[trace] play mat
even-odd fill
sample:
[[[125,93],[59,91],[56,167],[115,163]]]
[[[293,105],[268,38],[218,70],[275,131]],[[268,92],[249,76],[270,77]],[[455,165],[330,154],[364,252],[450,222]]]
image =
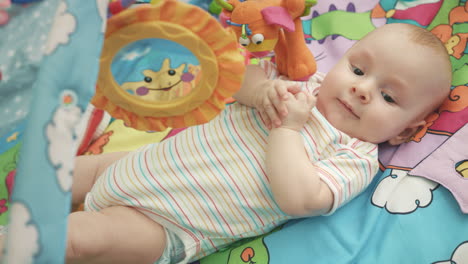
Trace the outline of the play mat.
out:
[[[333,0],[329,1],[319,0],[308,15],[302,18],[304,36],[317,61],[318,71],[326,73],[331,67],[353,43],[375,28],[387,23],[403,22],[421,26],[433,32],[445,43],[453,68],[452,92],[440,109],[428,117],[428,125],[409,142],[396,148],[383,144],[379,146],[380,171],[365,192],[332,215],[308,218],[292,221],[264,236],[244,240],[196,262],[202,264],[243,263],[448,263],[468,263],[468,125],[468,2],[461,0]],[[9,263],[62,263],[64,257],[66,221],[70,208],[73,161],[76,154],[94,154],[135,149],[147,143],[161,141],[183,129],[166,128],[159,131],[137,131],[89,104],[95,91],[107,19],[130,5],[134,1],[107,1],[103,0],[81,1],[62,0],[32,1],[0,1],[0,154],[0,203],[0,232],[10,234],[6,260]],[[188,3],[200,7],[214,17],[218,16],[219,6],[208,0],[193,0]],[[257,62],[244,52],[246,64]]]

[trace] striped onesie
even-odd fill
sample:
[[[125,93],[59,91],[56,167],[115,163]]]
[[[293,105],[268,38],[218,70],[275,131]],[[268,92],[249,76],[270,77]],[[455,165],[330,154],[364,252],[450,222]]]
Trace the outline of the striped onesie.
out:
[[[146,146],[126,156],[109,167],[97,181],[86,198],[85,210],[96,211],[114,205],[131,206],[160,224],[173,233],[183,242],[185,258],[181,263],[201,258],[239,239],[264,234],[293,217],[282,212],[274,200],[265,171],[265,153],[269,131],[260,118],[256,110],[238,103],[230,105],[214,119],[207,124],[191,127],[164,141]],[[316,108],[312,109],[309,119],[301,133],[308,156],[315,165],[322,180],[328,184],[334,195],[334,202],[331,213],[361,192],[370,182],[378,169],[376,145],[352,138],[332,127]],[[304,83],[304,89],[312,89],[317,87],[317,83]],[[316,77],[311,77],[312,82],[317,82]],[[266,69],[269,76],[274,74]]]

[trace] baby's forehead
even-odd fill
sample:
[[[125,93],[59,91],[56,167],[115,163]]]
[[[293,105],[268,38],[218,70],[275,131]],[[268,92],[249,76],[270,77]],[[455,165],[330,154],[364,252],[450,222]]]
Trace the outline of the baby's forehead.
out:
[[[432,51],[424,47],[419,47],[419,44],[400,43],[392,45],[392,43],[383,41],[377,42],[367,40],[361,45],[357,45],[352,47],[347,54],[350,63],[359,68],[368,74],[378,76],[380,81],[386,81],[390,79],[403,79],[402,83],[413,84],[423,82],[423,84],[429,75],[438,75],[442,69],[440,63],[442,61],[434,56]],[[401,76],[398,78],[392,78],[396,75]]]
[[[373,46],[374,48],[379,47],[386,49],[390,48],[394,46],[415,46],[416,42],[412,41],[408,33],[404,32],[397,32],[385,30],[375,30],[367,35],[356,43],[353,47],[369,46]]]
[[[392,34],[388,35],[379,33],[365,38],[359,41],[349,49],[348,54],[350,55],[355,54],[359,54],[359,56],[366,56],[368,53],[372,55],[373,59],[378,60],[385,60],[397,63],[413,64],[430,63],[430,64],[437,63],[443,63],[446,55],[444,50],[436,49],[430,46],[422,44],[412,40],[406,36]]]
[[[434,54],[443,58],[448,58],[447,51],[444,45],[440,39],[432,33],[422,28],[410,25],[396,24],[389,24],[378,28],[371,32],[358,42],[359,45],[370,45],[376,42],[381,42],[383,48],[395,46],[401,46],[408,50],[426,49],[432,51]]]

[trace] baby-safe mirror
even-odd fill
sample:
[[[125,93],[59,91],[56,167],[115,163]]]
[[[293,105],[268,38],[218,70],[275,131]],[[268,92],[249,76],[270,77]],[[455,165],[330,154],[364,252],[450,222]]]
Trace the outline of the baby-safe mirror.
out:
[[[111,66],[111,70],[112,76],[121,89],[139,99],[155,103],[168,102],[175,99],[189,95],[195,88],[200,81],[202,73],[200,63],[195,55],[189,50],[179,43],[164,39],[153,38],[137,40],[122,48],[113,59]]]
[[[244,60],[238,49],[234,35],[226,31],[210,14],[195,6],[172,0],[166,0],[157,5],[144,5],[124,11],[108,19],[106,34],[100,62],[100,69],[95,95],[92,100],[93,104],[109,112],[113,117],[124,120],[126,124],[137,129],[160,131],[168,127],[179,128],[204,123],[210,120],[224,108],[225,99],[233,95],[240,87],[244,70]]]

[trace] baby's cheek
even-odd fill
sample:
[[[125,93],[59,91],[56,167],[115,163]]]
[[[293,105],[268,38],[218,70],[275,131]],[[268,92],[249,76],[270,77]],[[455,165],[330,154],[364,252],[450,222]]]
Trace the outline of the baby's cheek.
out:
[[[388,139],[390,135],[394,134],[394,130],[392,127],[392,120],[390,119],[385,119],[382,117],[377,117],[373,118],[369,118],[366,122],[365,126],[362,126],[361,133],[365,135],[367,139],[367,141],[374,143],[379,143]]]
[[[382,131],[380,131],[381,135],[382,138],[385,139],[384,141],[397,137],[399,134],[403,132],[404,128],[403,128],[391,120],[388,120],[388,121],[381,125],[382,129]]]

